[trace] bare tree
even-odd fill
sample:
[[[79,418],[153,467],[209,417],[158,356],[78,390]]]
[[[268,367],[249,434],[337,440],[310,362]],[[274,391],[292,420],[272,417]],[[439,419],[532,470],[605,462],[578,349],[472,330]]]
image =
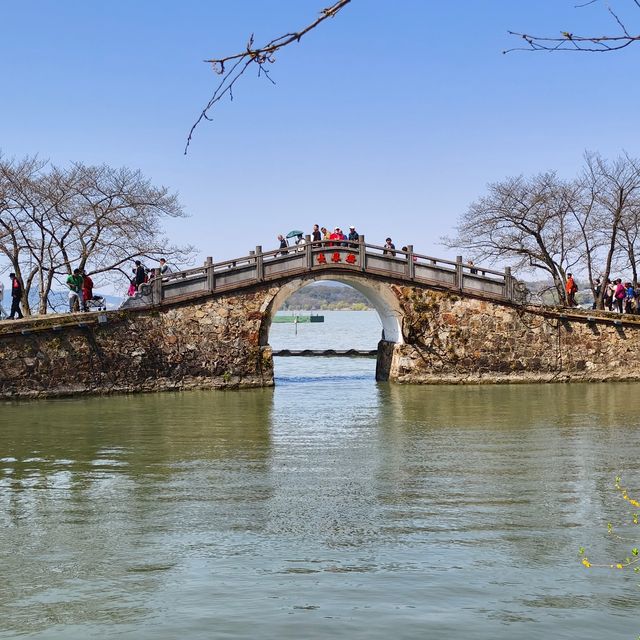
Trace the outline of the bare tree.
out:
[[[165,187],[156,187],[138,171],[125,168],[116,169],[106,166],[92,166],[76,163],[67,168],[50,166],[33,159],[27,159],[21,162],[0,162],[0,251],[5,255],[24,286],[24,310],[30,314],[29,295],[37,283],[39,313],[46,313],[50,294],[55,283],[64,287],[67,276],[77,267],[91,275],[99,274],[113,282],[121,280],[128,266],[135,258],[186,260],[192,255],[193,247],[180,247],[170,243],[161,230],[162,219],[186,216],[177,198]]]
[[[610,277],[615,260],[619,252],[619,234],[624,233],[625,220],[628,227],[640,201],[640,163],[625,153],[613,161],[608,161],[595,153],[585,153],[584,179],[595,194],[597,232],[601,237],[604,265],[602,276],[604,284]],[[604,286],[598,301],[598,308],[603,308]],[[634,255],[633,247],[629,250]]]
[[[580,260],[580,237],[573,224],[577,190],[573,184],[563,182],[553,172],[541,174],[529,179],[519,176],[489,185],[487,195],[474,202],[460,219],[456,228],[457,234],[454,238],[443,238],[445,246],[459,248],[472,253],[477,260],[501,261],[508,260],[515,261],[514,268],[524,270],[542,270],[552,278],[557,297],[561,301],[566,301],[565,286],[566,275]]]
[[[314,29],[327,19],[335,16],[352,0],[338,0],[332,5],[322,10],[315,20],[300,30],[288,33],[273,39],[262,46],[254,46],[254,34],[250,35],[245,49],[237,53],[219,58],[213,58],[205,60],[221,78],[211,97],[192,126],[187,137],[184,151],[186,155],[195,130],[203,120],[211,121],[210,112],[215,104],[227,96],[233,101],[233,88],[241,76],[251,67],[257,67],[258,76],[263,76],[275,84],[269,74],[269,66],[275,62],[276,58],[275,54],[289,45],[299,42],[301,38]]]
[[[614,10],[608,3],[606,9],[611,19],[611,23],[615,31],[606,35],[579,35],[569,31],[561,31],[559,36],[536,36],[522,32],[510,31],[508,33],[524,40],[526,45],[505,50],[503,53],[522,50],[555,52],[560,51],[571,51],[599,53],[618,51],[640,41],[640,34],[631,32],[627,20],[621,17],[621,13]],[[601,4],[601,0],[586,0],[575,7],[582,8],[597,4]],[[635,9],[640,10],[640,0],[629,0]]]
[[[10,266],[23,287],[23,296],[22,303],[25,314],[30,315],[30,303],[28,293],[32,282],[39,269],[33,263],[34,248],[37,243],[37,231],[33,222],[41,215],[38,207],[34,206],[32,192],[37,177],[46,163],[34,157],[28,157],[20,161],[16,161],[0,158],[0,251],[8,260]]]
[[[583,171],[577,180],[563,182],[553,173],[542,174],[532,178],[518,177],[489,185],[487,195],[474,202],[460,219],[455,238],[444,238],[444,244],[471,252],[475,258],[496,261],[515,261],[515,269],[546,272],[551,278],[558,300],[568,302],[564,287],[568,270],[587,277],[598,308],[603,308],[604,286],[598,292],[595,282],[598,273],[605,286],[614,269],[631,269],[635,285],[638,278],[635,260],[640,248],[640,162],[624,154],[612,161],[604,160],[599,154],[586,152]]]

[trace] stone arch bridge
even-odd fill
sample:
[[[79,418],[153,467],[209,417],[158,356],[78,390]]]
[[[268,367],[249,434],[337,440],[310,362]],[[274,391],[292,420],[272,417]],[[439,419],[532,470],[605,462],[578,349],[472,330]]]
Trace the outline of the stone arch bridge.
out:
[[[0,327],[0,398],[199,388],[271,386],[273,382],[273,359],[268,337],[273,315],[292,293],[314,281],[336,280],[362,291],[380,316],[383,332],[378,348],[376,379],[412,383],[476,383],[628,379],[640,379],[640,322],[606,313],[568,311],[525,304],[524,289],[508,269],[497,271],[464,263],[459,256],[454,262],[407,251],[391,251],[361,242],[329,246],[327,242],[311,243],[281,251],[263,252],[260,246],[242,258],[217,263],[209,258],[202,267],[155,277],[117,311],[45,317],[4,323]]]

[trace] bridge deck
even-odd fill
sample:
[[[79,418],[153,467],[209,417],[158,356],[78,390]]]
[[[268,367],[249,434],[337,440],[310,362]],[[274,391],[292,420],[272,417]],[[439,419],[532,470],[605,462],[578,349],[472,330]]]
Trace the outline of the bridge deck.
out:
[[[407,249],[390,251],[381,246],[366,244],[362,235],[357,243],[306,242],[303,246],[265,252],[259,246],[247,256],[216,263],[209,257],[203,266],[158,277],[157,271],[155,278],[133,297],[125,301],[124,308],[168,304],[201,295],[238,290],[264,282],[275,282],[294,276],[319,273],[357,274],[409,283],[416,283],[462,293],[467,293],[519,304],[524,302],[525,288],[512,276],[509,268],[499,271],[466,263],[459,257],[454,261],[427,256],[414,252],[411,245]]]

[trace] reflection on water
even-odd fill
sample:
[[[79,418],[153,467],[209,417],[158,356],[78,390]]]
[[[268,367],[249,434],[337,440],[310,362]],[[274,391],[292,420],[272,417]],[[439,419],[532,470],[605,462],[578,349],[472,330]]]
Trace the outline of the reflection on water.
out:
[[[164,638],[390,638],[629,638],[638,632],[635,612],[640,594],[632,575],[584,570],[576,555],[579,545],[588,544],[591,556],[612,557],[621,551],[605,534],[607,522],[626,512],[612,489],[615,474],[638,482],[640,384],[471,387],[406,387],[374,383],[374,360],[278,359],[276,389],[49,401],[3,405],[0,439],[0,637],[75,638],[99,637]]]

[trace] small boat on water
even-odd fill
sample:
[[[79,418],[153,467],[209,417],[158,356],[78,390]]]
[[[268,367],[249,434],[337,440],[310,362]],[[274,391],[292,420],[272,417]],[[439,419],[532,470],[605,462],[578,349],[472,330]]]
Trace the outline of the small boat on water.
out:
[[[273,317],[272,322],[277,323],[320,323],[324,322],[324,316],[315,314],[307,315],[293,314],[295,315],[283,315],[277,314]]]

